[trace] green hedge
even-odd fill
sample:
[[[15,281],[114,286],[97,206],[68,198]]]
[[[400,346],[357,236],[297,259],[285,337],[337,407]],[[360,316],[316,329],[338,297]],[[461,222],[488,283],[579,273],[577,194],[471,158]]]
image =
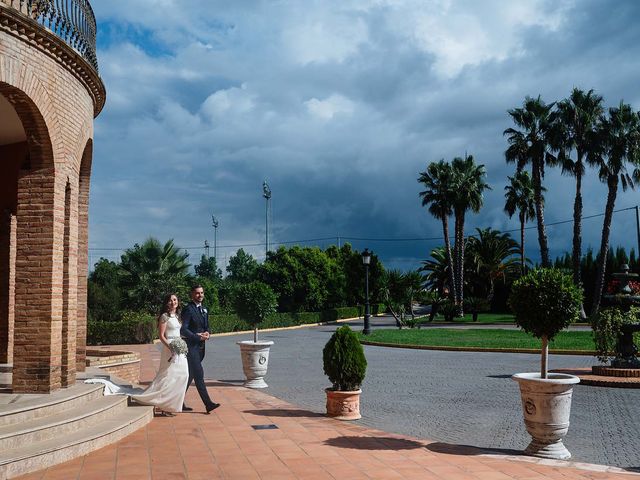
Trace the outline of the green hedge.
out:
[[[153,315],[135,312],[125,312],[120,321],[88,321],[87,326],[87,345],[113,345],[124,344],[151,343],[157,336],[157,320]]]
[[[144,343],[151,343],[157,336],[157,324],[155,316],[137,312],[125,312],[121,320],[117,321],[89,321],[87,325],[87,345],[110,345]],[[356,307],[341,307],[318,312],[280,313],[273,314],[260,324],[260,330],[335,321],[341,319],[363,316],[364,306]],[[235,314],[209,315],[210,333],[222,333],[253,330],[253,326],[242,320]],[[385,312],[384,304],[375,304],[370,307],[371,314],[375,314]]]

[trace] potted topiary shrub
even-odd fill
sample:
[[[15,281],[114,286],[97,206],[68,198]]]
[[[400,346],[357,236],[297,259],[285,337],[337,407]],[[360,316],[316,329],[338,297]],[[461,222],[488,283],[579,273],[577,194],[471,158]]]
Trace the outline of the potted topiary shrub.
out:
[[[268,386],[264,380],[267,371],[270,348],[272,341],[258,341],[258,325],[277,310],[277,297],[269,286],[258,281],[239,286],[234,299],[234,309],[239,317],[254,327],[254,336],[253,341],[238,341],[237,343],[240,347],[244,372],[246,379],[244,386],[251,388],[264,388]]]
[[[548,342],[571,323],[579,319],[582,299],[582,290],[574,284],[571,276],[554,269],[543,268],[535,270],[522,277],[513,284],[508,302],[515,315],[516,324],[524,330],[542,341],[540,373],[516,373],[512,378],[519,383],[525,423],[532,440],[525,452],[542,458],[567,459],[571,456],[562,441],[568,430],[573,386],[579,382],[579,378],[572,375],[557,373],[548,373],[547,365],[548,355]]]
[[[326,407],[328,416],[341,420],[356,420],[361,418],[359,405],[361,392],[360,388],[365,376],[367,364],[363,348],[358,339],[357,335],[345,324],[336,330],[323,349],[323,358],[324,372],[332,383],[332,387],[325,389],[327,397]]]

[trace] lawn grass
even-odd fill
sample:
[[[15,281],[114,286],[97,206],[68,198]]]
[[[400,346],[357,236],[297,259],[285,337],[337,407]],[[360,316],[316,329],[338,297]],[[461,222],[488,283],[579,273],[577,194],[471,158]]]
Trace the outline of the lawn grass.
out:
[[[514,317],[512,314],[490,313],[479,313],[477,324],[498,323],[514,323]],[[446,322],[447,323],[474,323],[471,314],[466,314],[461,318],[455,318],[453,322]],[[436,323],[445,323],[444,317],[439,314],[435,316],[434,321]],[[426,319],[424,322],[426,323]]]
[[[367,337],[358,332],[360,339],[375,342],[404,345],[415,345],[439,347],[470,347],[516,349],[541,349],[541,341],[528,334],[518,330],[484,329],[461,329],[429,328],[427,329],[375,329]],[[596,350],[591,331],[563,331],[558,334],[550,344],[550,349],[571,350]]]

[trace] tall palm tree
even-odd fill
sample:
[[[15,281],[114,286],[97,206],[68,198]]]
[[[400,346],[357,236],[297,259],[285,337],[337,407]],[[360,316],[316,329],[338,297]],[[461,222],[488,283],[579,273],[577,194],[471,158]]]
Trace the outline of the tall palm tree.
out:
[[[603,112],[603,97],[594,93],[593,89],[585,92],[575,87],[568,98],[559,102],[557,106],[556,120],[551,131],[551,142],[553,150],[558,152],[556,163],[561,166],[563,173],[575,177],[576,188],[574,207],[572,265],[574,284],[581,285],[580,271],[581,253],[581,221],[583,205],[582,200],[582,179],[585,174],[585,162],[589,154],[594,148],[594,137],[599,125],[600,118]],[[571,152],[575,152],[575,159],[571,158]]]
[[[477,165],[471,155],[466,154],[464,158],[457,157],[453,159],[451,166],[453,172],[452,176],[453,208],[455,220],[454,253],[454,287],[456,291],[458,316],[463,316],[464,284],[464,247],[465,243],[464,230],[465,214],[469,210],[475,213],[479,212],[483,204],[483,192],[491,187],[485,182],[486,172],[484,165]]]
[[[453,172],[450,164],[442,159],[437,162],[432,162],[427,166],[427,170],[419,174],[418,182],[424,185],[425,190],[419,193],[423,206],[428,206],[428,212],[442,222],[443,235],[446,258],[448,265],[448,272],[450,276],[450,286],[454,285],[453,276],[453,260],[449,234],[448,221],[453,212],[453,205],[452,178]],[[450,288],[450,297],[457,303],[456,293],[454,288]]]
[[[504,209],[510,218],[517,212],[520,223],[520,252],[521,274],[524,274],[525,268],[525,225],[527,221],[535,218],[535,205],[533,184],[529,173],[525,171],[516,172],[513,177],[507,177],[511,183],[505,187],[505,205]],[[542,186],[543,191],[547,190]]]
[[[539,245],[543,268],[551,266],[547,237],[544,220],[544,201],[542,193],[542,181],[544,177],[545,163],[549,147],[550,128],[553,122],[552,110],[555,103],[547,104],[539,96],[535,99],[527,96],[522,107],[513,109],[508,112],[517,128],[508,128],[503,132],[508,138],[509,146],[505,153],[507,163],[516,163],[517,171],[521,171],[527,164],[531,164],[531,173],[533,182]]]
[[[491,228],[480,229],[476,228],[477,234],[468,238],[467,243],[467,267],[475,279],[477,284],[489,286],[486,297],[490,302],[494,295],[495,283],[498,278],[504,280],[514,276],[518,270],[518,260],[515,256],[521,251],[517,242],[512,239],[510,235]]]
[[[629,188],[634,188],[634,182],[640,182],[640,118],[639,113],[633,111],[631,106],[621,101],[618,107],[609,108],[609,115],[601,119],[601,127],[597,136],[598,140],[598,148],[594,150],[588,158],[589,162],[597,168],[600,180],[608,185],[608,193],[603,226],[592,309],[592,317],[598,314],[606,270],[606,263],[609,246],[609,240],[612,218],[619,185],[625,191]],[[634,170],[630,173],[632,166]]]

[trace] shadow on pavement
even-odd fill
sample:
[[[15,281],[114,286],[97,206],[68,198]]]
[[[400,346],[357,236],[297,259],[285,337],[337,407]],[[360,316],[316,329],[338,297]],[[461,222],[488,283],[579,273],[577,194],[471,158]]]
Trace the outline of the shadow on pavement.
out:
[[[505,374],[503,375],[487,375],[487,378],[504,379],[509,379],[513,376],[509,374]]]
[[[406,450],[424,448],[425,444],[415,441],[405,439],[389,437],[376,437],[354,436],[344,436],[327,439],[324,443],[329,446],[340,448],[346,448],[364,450]]]
[[[245,380],[211,380],[207,379],[204,384],[208,387],[236,387],[244,385]],[[194,383],[192,383],[191,386],[195,387]]]
[[[245,413],[256,415],[272,417],[307,417],[312,418],[321,417],[325,417],[326,415],[314,412],[304,410],[296,409],[262,409],[258,410],[246,410],[242,412]]]
[[[505,455],[522,455],[522,451],[510,449],[502,449],[480,448],[474,446],[450,444],[439,442],[436,442],[426,445],[427,449],[435,453],[469,456],[476,455],[496,454]]]

